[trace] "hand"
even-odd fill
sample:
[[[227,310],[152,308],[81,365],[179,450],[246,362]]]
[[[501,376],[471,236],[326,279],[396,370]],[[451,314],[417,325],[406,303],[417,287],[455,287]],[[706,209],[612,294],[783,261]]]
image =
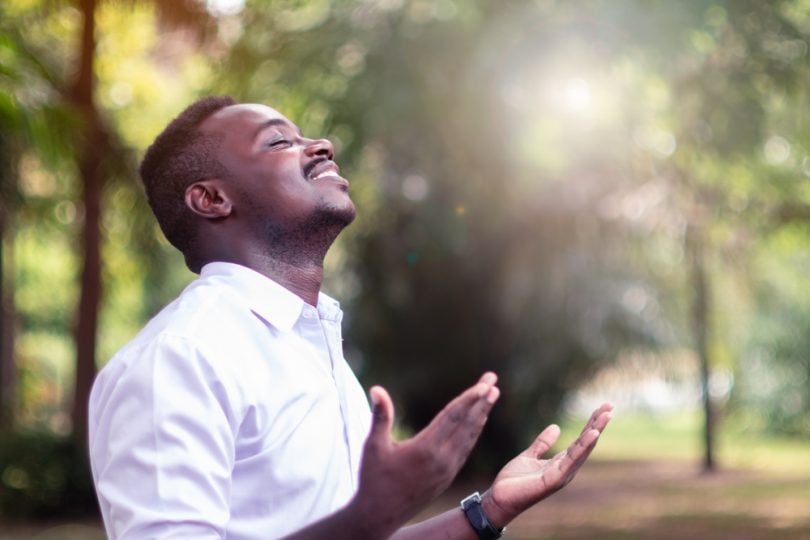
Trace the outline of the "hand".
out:
[[[500,395],[496,386],[497,378],[494,373],[485,373],[477,383],[450,402],[433,420],[428,426],[411,439],[399,442],[393,440],[391,432],[394,418],[393,403],[383,387],[373,387],[370,392],[373,404],[373,417],[371,430],[365,445],[361,466],[359,491],[351,503],[359,519],[370,525],[365,538],[386,538],[410,519],[447,488],[465,461],[481,432],[493,405]]]
[[[611,417],[612,405],[606,403],[594,411],[577,439],[565,450],[548,459],[540,459],[554,444],[560,435],[560,427],[551,425],[541,432],[528,448],[502,468],[491,487],[482,497],[482,507],[492,524],[498,528],[503,527],[523,511],[559,490],[569,483],[590,454]]]

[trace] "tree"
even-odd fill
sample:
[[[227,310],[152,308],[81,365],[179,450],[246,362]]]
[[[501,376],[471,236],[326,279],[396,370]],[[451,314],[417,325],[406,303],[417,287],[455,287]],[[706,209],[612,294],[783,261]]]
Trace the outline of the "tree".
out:
[[[619,300],[630,282],[607,251],[618,246],[594,210],[598,195],[577,198],[578,182],[565,182],[572,177],[597,187],[597,175],[574,167],[555,178],[515,155],[512,145],[518,144],[501,99],[503,78],[528,59],[524,50],[539,51],[544,47],[535,36],[562,33],[560,20],[533,18],[525,6],[492,2],[450,3],[414,3],[397,7],[351,2],[338,5],[315,3],[304,9],[279,1],[272,9],[246,8],[244,32],[233,48],[221,89],[242,99],[268,102],[298,121],[304,131],[335,138],[361,214],[335,255],[344,261],[342,281],[348,308],[347,350],[364,380],[388,384],[402,404],[407,425],[418,429],[463,383],[487,368],[499,371],[505,392],[479,453],[478,470],[491,468],[524,444],[526,436],[557,413],[568,390],[630,340],[652,341],[644,322],[623,308]]]
[[[93,0],[79,0],[79,7],[82,22],[79,46],[77,74],[67,94],[69,101],[80,113],[82,120],[78,158],[78,168],[81,179],[84,220],[82,236],[82,251],[81,290],[76,323],[76,364],[73,411],[72,416],[74,433],[79,437],[84,437],[87,429],[87,410],[88,398],[96,370],[96,336],[98,325],[98,312],[102,291],[101,268],[101,201],[105,175],[102,165],[104,157],[111,149],[110,140],[96,105],[94,63],[96,53],[95,20],[97,2]]]
[[[770,221],[767,215],[794,195],[780,192],[774,200],[762,186],[773,173],[760,149],[768,144],[768,131],[777,125],[772,111],[768,110],[767,86],[789,94],[797,89],[807,67],[795,47],[806,46],[807,34],[790,15],[790,1],[712,3],[704,8],[705,27],[692,36],[698,59],[692,66],[673,72],[674,114],[679,150],[669,177],[675,179],[687,225],[685,239],[694,296],[692,320],[696,351],[700,357],[704,406],[704,470],[715,469],[714,445],[716,416],[711,399],[712,343],[729,337],[712,335],[712,328],[717,320],[710,283],[719,270],[709,268],[711,255],[726,249],[718,238],[725,231],[755,231]],[[740,174],[742,167],[757,169],[765,176],[758,181]]]
[[[497,363],[506,387],[500,410],[511,419],[539,408],[546,419],[559,407],[568,388],[621,350],[641,346],[690,347],[703,366],[705,467],[713,467],[714,414],[709,381],[722,363],[732,369],[744,351],[746,324],[733,324],[727,313],[739,304],[728,290],[748,287],[736,265],[776,216],[804,196],[785,179],[796,172],[776,170],[767,153],[784,153],[785,140],[770,133],[792,123],[773,96],[803,96],[807,17],[799,2],[583,3],[550,7],[486,1],[464,4],[411,2],[403,6],[314,3],[306,7],[276,1],[271,9],[246,9],[244,30],[227,65],[233,81],[221,87],[246,99],[269,101],[301,122],[306,132],[334,134],[354,179],[353,190],[372,217],[360,222],[346,244],[358,257],[343,268],[350,270],[356,316],[349,322],[354,356],[361,357],[364,375],[389,381],[416,425],[425,420],[458,379]],[[587,79],[600,79],[624,92],[609,104],[611,112],[581,124],[543,101],[542,73],[576,84],[568,98],[589,99]],[[664,309],[633,308],[632,296],[638,291]],[[430,393],[425,393],[424,374],[431,373]],[[520,434],[500,434],[513,445]],[[496,418],[492,430],[498,431],[506,420]],[[801,135],[794,109],[792,130]],[[662,259],[661,243],[672,248]]]
[[[111,170],[111,162],[127,161],[128,156],[112,135],[102,119],[95,94],[96,80],[94,65],[96,54],[96,27],[95,22],[98,0],[78,0],[82,23],[78,49],[78,71],[66,95],[69,101],[79,112],[82,120],[80,142],[77,159],[82,188],[84,219],[82,235],[82,253],[81,290],[76,323],[76,365],[72,419],[75,433],[82,438],[86,432],[89,394],[96,371],[96,357],[99,310],[102,295],[101,238],[102,199],[107,176]],[[159,20],[166,24],[199,25],[207,21],[204,10],[193,3],[157,2]]]
[[[14,153],[15,159],[34,148],[38,148],[37,161],[65,176],[75,171],[80,201],[76,215],[81,227],[80,241],[81,265],[79,281],[79,300],[74,317],[73,336],[76,352],[71,418],[77,434],[81,439],[86,429],[88,396],[96,368],[99,319],[104,278],[101,260],[104,241],[102,232],[103,208],[110,191],[120,193],[122,184],[129,184],[138,198],[133,152],[121,138],[119,122],[100,105],[96,89],[98,76],[96,19],[100,4],[96,1],[82,0],[76,3],[79,19],[75,48],[71,51],[62,45],[70,40],[37,31],[70,12],[65,4],[57,4],[49,10],[38,4],[26,5],[8,4],[9,20],[17,19],[17,24],[27,25],[32,31],[24,35],[9,27],[7,32],[24,76],[14,83],[13,65],[6,74],[14,85],[9,110],[16,111],[15,121],[22,138]],[[185,37],[190,40],[200,39],[210,19],[203,8],[196,4],[156,2],[159,12],[155,19],[170,27],[197,28]],[[145,230],[139,225],[132,230],[145,232],[137,241],[145,247],[139,257],[151,260],[150,270],[158,270],[162,264],[155,262],[167,251],[160,248],[152,227]],[[43,95],[48,99],[42,113],[35,108],[22,109],[20,102],[35,102]],[[138,217],[149,212],[142,202],[132,216],[134,224],[146,221]],[[12,365],[13,347],[8,347],[5,365]],[[51,208],[42,208],[48,219],[52,219]],[[47,133],[61,140],[55,145]],[[122,5],[122,10],[134,10],[134,6]],[[38,77],[39,84],[31,84],[34,76]]]
[[[1,44],[10,60],[0,70],[0,122],[4,128],[0,139],[0,428],[13,427],[18,374],[15,361],[16,313],[14,300],[15,278],[13,254],[17,210],[26,202],[17,182],[20,161],[26,150],[34,146],[56,161],[70,152],[62,136],[68,125],[64,111],[49,99],[48,93],[57,79],[55,72],[47,59],[41,58],[7,17],[3,16],[0,33],[4,38]],[[20,99],[27,92],[38,93],[40,99]]]

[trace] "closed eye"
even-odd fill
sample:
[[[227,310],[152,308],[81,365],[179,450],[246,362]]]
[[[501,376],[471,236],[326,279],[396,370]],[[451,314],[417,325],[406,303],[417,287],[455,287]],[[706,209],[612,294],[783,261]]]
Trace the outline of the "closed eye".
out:
[[[270,148],[281,148],[289,146],[292,144],[289,140],[282,138],[278,139],[273,139],[267,142],[266,146]]]

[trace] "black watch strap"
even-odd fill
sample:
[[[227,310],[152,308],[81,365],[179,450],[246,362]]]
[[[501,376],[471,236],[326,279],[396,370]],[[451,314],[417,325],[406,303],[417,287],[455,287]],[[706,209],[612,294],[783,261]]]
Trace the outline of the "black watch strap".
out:
[[[501,537],[505,528],[498,529],[493,526],[485,514],[481,505],[481,496],[477,491],[470,495],[461,501],[461,507],[465,514],[470,524],[480,540],[493,540]]]

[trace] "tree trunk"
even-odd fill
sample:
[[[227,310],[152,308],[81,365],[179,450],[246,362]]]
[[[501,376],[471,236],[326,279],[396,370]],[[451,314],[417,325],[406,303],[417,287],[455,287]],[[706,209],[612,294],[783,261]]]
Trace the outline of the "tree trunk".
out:
[[[704,445],[703,468],[704,472],[713,472],[716,467],[714,452],[714,417],[709,386],[710,367],[708,315],[709,309],[709,295],[708,276],[705,266],[705,245],[702,231],[697,226],[691,225],[687,228],[686,243],[687,251],[691,264],[691,281],[694,294],[693,301],[692,322],[695,347],[700,363],[700,372],[704,414],[704,430],[703,435]]]
[[[10,292],[14,289],[10,286],[12,277],[5,274],[7,264],[4,250],[7,230],[8,230],[14,205],[11,172],[8,161],[9,150],[1,133],[0,135],[0,194],[2,198],[0,202],[0,430],[10,427],[13,421],[13,409],[16,381],[16,372],[14,358],[13,303]]]
[[[100,220],[101,216],[101,200],[104,181],[102,166],[108,145],[94,99],[95,19],[96,0],[79,0],[83,23],[80,45],[79,69],[70,97],[82,117],[84,131],[79,150],[79,170],[82,182],[82,198],[84,213],[84,221],[82,235],[83,263],[81,278],[81,290],[75,330],[76,354],[76,366],[72,418],[74,434],[78,437],[84,437],[87,429],[87,411],[88,399],[96,369],[96,345],[99,307],[102,293],[100,248],[101,244]]]

